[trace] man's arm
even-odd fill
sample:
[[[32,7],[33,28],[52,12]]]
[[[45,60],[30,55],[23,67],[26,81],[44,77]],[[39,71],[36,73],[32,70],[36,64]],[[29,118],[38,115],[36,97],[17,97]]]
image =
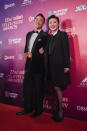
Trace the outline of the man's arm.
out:
[[[28,52],[29,39],[28,38],[29,32],[26,36],[26,40],[25,44],[24,53]]]
[[[43,54],[47,45],[48,40],[48,36],[49,36],[46,32],[43,39],[43,44],[41,48],[39,49],[39,53],[42,54]]]
[[[27,58],[32,58],[32,53],[28,51],[29,41],[29,37],[28,39],[29,35],[28,37],[29,34],[29,32],[26,36],[26,40],[24,52],[24,56],[25,60]]]

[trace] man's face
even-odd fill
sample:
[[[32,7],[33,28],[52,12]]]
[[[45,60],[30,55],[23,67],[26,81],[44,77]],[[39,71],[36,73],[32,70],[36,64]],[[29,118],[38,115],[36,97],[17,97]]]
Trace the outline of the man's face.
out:
[[[49,29],[53,32],[57,31],[59,27],[59,24],[57,20],[58,19],[52,18],[50,19],[48,25],[49,23]]]
[[[40,16],[37,16],[34,21],[35,29],[41,29],[44,23],[44,19]]]

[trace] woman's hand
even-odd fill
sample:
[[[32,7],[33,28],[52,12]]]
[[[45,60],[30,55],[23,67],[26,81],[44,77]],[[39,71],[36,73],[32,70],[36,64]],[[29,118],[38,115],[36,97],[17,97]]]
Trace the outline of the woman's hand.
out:
[[[43,54],[44,53],[44,49],[42,48],[40,48],[39,51],[40,54]]]
[[[64,73],[66,73],[70,71],[70,68],[64,68]]]

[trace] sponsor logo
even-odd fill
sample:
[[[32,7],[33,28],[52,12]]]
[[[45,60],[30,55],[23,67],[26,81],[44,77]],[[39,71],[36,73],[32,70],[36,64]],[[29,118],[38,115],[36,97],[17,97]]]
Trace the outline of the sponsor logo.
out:
[[[51,109],[53,108],[52,105],[49,105],[49,101],[48,98],[45,97],[43,101],[43,107],[50,110]],[[69,102],[68,98],[67,97],[63,97],[62,104],[63,108],[68,108]],[[54,110],[56,107],[56,103],[57,105],[56,101],[53,102],[54,106]]]
[[[81,81],[83,82],[87,82],[87,76],[86,78]]]
[[[77,106],[77,110],[79,111],[83,111],[86,112],[87,111],[87,107],[81,106]]]
[[[21,83],[23,83],[24,75],[24,70],[10,70],[10,72],[7,76],[7,78],[8,82]]]
[[[12,39],[8,39],[8,45],[11,45],[21,43],[22,38],[16,38]]]
[[[76,6],[75,12],[84,11],[82,10],[87,10],[87,5],[78,5],[80,6]]]
[[[47,0],[38,0],[41,2],[45,2]]]
[[[23,15],[17,15],[17,16],[9,18],[10,17],[5,18],[5,22],[3,24],[2,22],[2,27],[3,31],[11,30],[18,29],[18,25],[23,24]]]
[[[53,14],[57,16],[65,15],[67,13],[68,9],[69,8],[64,8],[66,9],[62,9],[54,11],[48,11],[48,16],[49,16]]]
[[[18,96],[18,94],[16,93],[11,93],[8,91],[5,92],[5,97],[12,98],[16,99]]]
[[[0,73],[0,78],[3,78],[4,77],[4,73]]]
[[[22,2],[22,6],[31,5],[32,4],[32,0],[25,0]]]
[[[15,3],[10,3],[12,4],[6,4],[4,5],[4,9],[7,10],[7,9],[15,6]]]
[[[31,22],[34,20],[34,17],[30,16],[29,15],[28,21]]]
[[[23,60],[24,57],[23,54],[19,54],[18,56],[18,60]]]
[[[63,97],[62,104],[62,105],[64,108],[68,108],[68,107],[69,103],[68,105],[69,101],[67,97]]]
[[[0,60],[2,57],[0,53],[0,55]]]
[[[4,56],[4,60],[11,60],[15,58],[14,56]]]
[[[53,108],[50,106],[48,101],[46,97],[45,97],[43,101],[43,108],[49,109],[49,110]]]
[[[81,82],[79,86],[82,87],[83,87],[87,88],[87,77],[85,77]]]
[[[0,41],[0,45],[2,45],[2,41]]]

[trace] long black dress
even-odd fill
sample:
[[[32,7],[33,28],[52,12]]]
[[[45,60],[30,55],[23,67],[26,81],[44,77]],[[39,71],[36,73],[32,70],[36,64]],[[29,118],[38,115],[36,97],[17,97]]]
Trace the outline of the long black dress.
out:
[[[57,34],[54,36],[50,36],[48,43],[48,70],[51,83],[55,86],[58,86],[62,88],[60,89],[64,89],[68,83],[69,85],[70,83],[70,72],[64,73],[64,68],[70,68],[70,61],[69,48],[68,37],[66,33],[59,30],[58,30]]]

